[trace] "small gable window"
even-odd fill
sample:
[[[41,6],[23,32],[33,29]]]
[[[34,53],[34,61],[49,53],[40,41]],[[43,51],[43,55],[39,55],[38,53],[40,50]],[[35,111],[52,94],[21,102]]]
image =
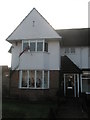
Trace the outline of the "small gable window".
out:
[[[75,52],[75,48],[71,47],[71,48],[66,47],[68,48],[65,48],[65,53],[68,54],[74,54]]]

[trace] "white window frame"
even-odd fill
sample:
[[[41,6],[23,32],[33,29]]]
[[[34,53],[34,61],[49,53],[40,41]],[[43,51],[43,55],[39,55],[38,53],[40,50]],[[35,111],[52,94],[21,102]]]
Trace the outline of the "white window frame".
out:
[[[70,52],[71,54],[75,54],[75,48],[73,47],[70,48]],[[74,51],[73,50],[74,50]],[[72,51],[73,51],[73,52]]]
[[[35,43],[35,51],[32,51],[28,50],[28,52],[49,52],[47,51],[49,50],[45,51],[45,43],[49,44],[48,43],[47,41],[43,39],[44,40],[22,40],[22,52],[23,50],[23,45],[26,41],[27,42],[29,43],[29,47],[30,47],[30,43],[36,42]],[[38,51],[37,49],[37,45],[40,41],[41,42],[43,43],[43,47],[42,51]]]
[[[23,40],[25,41],[22,41],[22,52],[24,49],[23,48],[23,44],[27,42],[29,43],[29,47],[30,47],[30,43],[27,39],[27,41]],[[28,51],[30,51],[29,49]]]
[[[30,87],[29,84],[29,78],[30,72],[29,71],[31,70],[27,70],[28,79],[27,82],[27,87],[22,87],[22,78],[23,70],[20,70],[19,73],[19,88],[23,89],[49,89],[49,85],[50,77],[50,71],[48,70],[39,70],[42,71],[42,86],[39,88],[36,86],[36,81],[37,75],[37,71],[40,71],[38,70],[34,70],[35,72],[35,81],[34,85],[35,83],[34,87]],[[48,71],[48,75],[47,88],[44,87],[44,71]]]
[[[44,52],[44,40],[36,40],[36,45],[41,42],[43,43],[43,46],[41,47],[43,47],[42,51],[38,51],[36,46],[36,51],[39,52]]]
[[[34,39],[33,41],[29,41],[29,45],[31,43],[35,43],[35,51],[31,51],[30,49],[30,52],[36,52],[36,41]]]
[[[75,54],[75,50],[76,52],[75,47],[66,47],[64,51],[65,54]],[[72,49],[74,49],[74,52],[72,52]]]

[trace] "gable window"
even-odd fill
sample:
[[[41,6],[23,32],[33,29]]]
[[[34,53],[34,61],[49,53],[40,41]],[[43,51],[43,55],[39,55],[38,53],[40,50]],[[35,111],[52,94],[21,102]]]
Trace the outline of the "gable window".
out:
[[[49,87],[49,71],[45,70],[46,71],[42,70],[21,70],[19,76],[20,74],[19,84],[19,88],[23,88],[34,89],[40,89],[38,88],[43,89],[48,89]]]

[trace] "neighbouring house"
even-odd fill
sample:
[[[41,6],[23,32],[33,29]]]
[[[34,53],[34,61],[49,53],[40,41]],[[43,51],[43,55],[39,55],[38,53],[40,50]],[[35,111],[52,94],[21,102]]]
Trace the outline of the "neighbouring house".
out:
[[[85,92],[89,93],[90,91],[90,49],[89,36],[89,32],[88,28],[84,28],[80,29],[73,29],[57,30],[58,35],[59,34],[61,34],[62,38],[61,45],[61,70],[62,76],[63,78],[61,82],[64,82],[64,95],[69,95],[69,92],[72,92],[72,95],[75,97],[79,97],[80,93]],[[72,83],[72,84],[70,87],[68,84],[70,80]],[[71,91],[69,90],[72,89]]]
[[[86,27],[85,29],[55,30],[45,19],[38,11],[34,8],[25,18],[6,40],[12,44],[12,45],[9,51],[12,55],[12,59],[11,66],[12,71],[10,73],[10,95],[12,96],[16,96],[22,98],[28,98],[32,100],[43,99],[51,98],[56,99],[57,93],[57,91],[62,92],[64,96],[68,96],[79,97],[80,93],[83,92],[89,92],[90,90],[90,89],[87,88],[90,86],[90,66],[89,62],[90,58],[90,48],[88,45],[88,30]]]

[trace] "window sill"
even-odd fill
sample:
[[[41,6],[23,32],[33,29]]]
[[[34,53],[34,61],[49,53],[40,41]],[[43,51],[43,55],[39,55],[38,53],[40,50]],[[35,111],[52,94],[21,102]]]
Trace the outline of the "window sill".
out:
[[[21,87],[18,89],[22,89],[33,90],[46,90],[50,88],[34,88],[30,87],[32,88],[25,87]]]
[[[32,53],[30,54],[37,53],[42,53],[51,54],[49,52],[43,51],[27,51],[24,53]]]

